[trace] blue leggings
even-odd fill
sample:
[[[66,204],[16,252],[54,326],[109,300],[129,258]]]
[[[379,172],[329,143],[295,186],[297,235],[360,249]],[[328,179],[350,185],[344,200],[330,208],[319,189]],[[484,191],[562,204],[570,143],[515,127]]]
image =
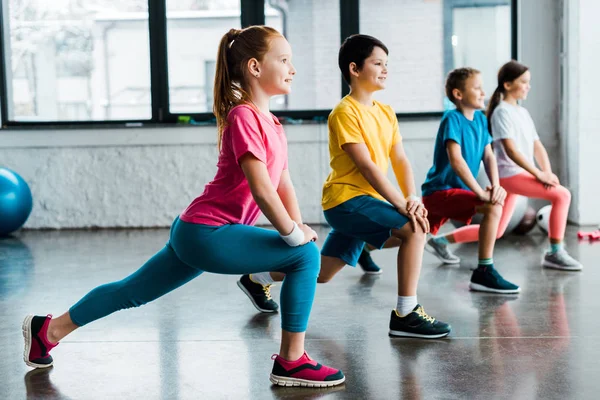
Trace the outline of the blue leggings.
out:
[[[320,255],[317,246],[313,242],[297,247],[290,247],[281,239],[276,231],[238,224],[233,225],[213,226],[186,223],[177,218],[171,228],[170,239],[167,245],[135,272],[122,280],[96,287],[69,309],[71,320],[78,326],[82,326],[122,309],[140,306],[156,299],[181,286],[204,272],[235,275],[273,271],[281,272],[287,274],[282,284],[280,301],[282,324],[283,329],[292,332],[305,332],[314,297],[320,265]]]

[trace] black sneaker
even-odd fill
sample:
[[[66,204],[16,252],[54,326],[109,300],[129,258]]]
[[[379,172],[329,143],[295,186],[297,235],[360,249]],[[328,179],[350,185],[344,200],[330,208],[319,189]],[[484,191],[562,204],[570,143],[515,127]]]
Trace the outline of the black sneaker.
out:
[[[374,262],[369,252],[363,249],[359,258],[358,263],[363,270],[365,274],[376,275],[381,274],[382,272],[381,268]]]
[[[505,280],[495,269],[492,264],[488,266],[480,266],[475,270],[473,272],[470,283],[470,289],[476,291],[506,294],[514,294],[520,292],[520,287]]]
[[[391,336],[404,337],[427,338],[431,339],[445,337],[451,332],[451,326],[432,317],[426,314],[422,306],[417,304],[413,311],[403,317],[399,316],[396,310],[392,310],[391,315],[389,335]]]
[[[258,310],[265,313],[270,313],[277,312],[279,306],[272,298],[270,291],[271,284],[264,286],[260,284],[256,283],[251,280],[249,275],[243,275],[237,283],[239,287],[249,298]]]

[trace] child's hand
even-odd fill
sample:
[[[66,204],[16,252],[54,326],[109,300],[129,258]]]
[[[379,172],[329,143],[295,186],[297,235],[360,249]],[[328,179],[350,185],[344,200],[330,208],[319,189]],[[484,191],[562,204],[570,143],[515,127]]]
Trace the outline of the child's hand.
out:
[[[493,204],[498,204],[503,205],[507,195],[507,193],[505,189],[498,185],[492,185],[494,186],[489,186],[486,188],[486,192],[489,192],[489,201]]]
[[[421,230],[425,233],[429,233],[430,229],[429,222],[427,218],[428,212],[420,201],[417,205],[412,207],[409,212],[409,201],[402,207],[397,208],[398,212],[408,217],[410,221],[413,232],[418,232],[416,231]]]
[[[300,224],[297,226],[301,229],[304,234],[304,240],[302,244],[303,245],[307,243],[312,241],[316,241],[318,238],[318,236],[316,232],[306,224]]]
[[[551,188],[560,184],[559,180],[557,176],[551,172],[541,171],[540,170],[536,176],[536,178],[542,183],[543,183],[546,188],[547,189]]]

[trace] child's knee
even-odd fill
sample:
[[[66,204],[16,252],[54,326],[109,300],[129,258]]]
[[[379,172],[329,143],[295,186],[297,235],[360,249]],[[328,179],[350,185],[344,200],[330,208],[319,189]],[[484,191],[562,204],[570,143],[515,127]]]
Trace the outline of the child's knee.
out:
[[[498,204],[495,204],[487,203],[479,210],[482,212],[490,218],[497,219],[499,220],[501,218],[503,209],[502,205]]]
[[[571,194],[569,190],[563,186],[558,185],[560,186],[555,187],[556,197],[557,200],[566,203],[570,203],[571,199]]]
[[[407,222],[402,228],[398,229],[392,229],[391,236],[403,241],[420,242],[425,243],[426,239],[426,234],[425,232],[418,223],[414,231],[410,222]]]
[[[317,246],[313,241],[301,246],[301,264],[312,271],[317,275],[320,268],[320,252]]]

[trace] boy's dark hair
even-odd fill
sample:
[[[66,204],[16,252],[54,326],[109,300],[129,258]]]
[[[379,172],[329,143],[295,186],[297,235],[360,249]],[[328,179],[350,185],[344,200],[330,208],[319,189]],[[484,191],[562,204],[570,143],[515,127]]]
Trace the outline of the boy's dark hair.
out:
[[[379,47],[387,54],[389,54],[388,48],[379,40],[371,36],[359,34],[355,34],[346,38],[340,47],[338,59],[338,64],[343,76],[345,82],[349,85],[351,82],[349,68],[350,63],[354,62],[359,70],[364,66],[365,59],[369,57],[375,47]]]
[[[454,89],[458,89],[462,91],[465,89],[465,83],[467,79],[476,74],[480,74],[479,70],[472,68],[464,67],[452,70],[448,75],[446,80],[445,89],[446,95],[451,102],[458,106],[457,100],[452,93]]]

